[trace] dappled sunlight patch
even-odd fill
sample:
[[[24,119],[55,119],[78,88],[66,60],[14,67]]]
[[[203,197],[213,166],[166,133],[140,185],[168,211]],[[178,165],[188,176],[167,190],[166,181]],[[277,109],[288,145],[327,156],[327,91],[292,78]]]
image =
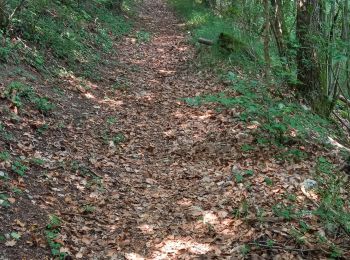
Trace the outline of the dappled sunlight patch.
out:
[[[168,130],[163,132],[163,135],[168,138],[172,138],[176,137],[176,131],[175,133],[174,129],[170,129]]]
[[[165,77],[175,75],[176,71],[174,70],[159,69],[158,72],[160,74]]]
[[[108,98],[106,98],[102,100],[97,101],[99,102],[97,103],[103,104],[107,104],[109,107],[114,108],[119,108],[125,103],[121,100],[116,100]]]
[[[141,91],[141,92],[136,94],[136,98],[139,99],[145,100],[147,101],[151,101],[155,99],[156,97],[156,95],[154,93],[145,91]]]
[[[145,258],[140,255],[136,253],[126,253],[125,256],[126,259],[129,260],[144,260]]]
[[[64,80],[68,84],[67,88],[71,90],[80,92],[81,93],[88,93],[89,90],[94,90],[99,89],[99,86],[86,79],[78,77],[76,77],[73,73],[69,73],[67,72],[66,74],[62,74],[60,75],[63,81]]]
[[[156,46],[169,46],[169,42],[172,42],[177,41],[181,39],[185,39],[185,37],[177,35],[171,36],[170,36],[166,35],[168,36],[163,36],[155,37],[153,41],[153,44]]]
[[[206,233],[209,230],[214,231],[219,234],[220,234],[224,237],[237,238],[242,235],[242,228],[245,227],[243,221],[240,219],[236,219],[230,216],[230,214],[226,211],[223,210],[219,211],[205,211],[201,212],[201,216],[198,215],[198,219],[193,228],[198,232],[202,232]]]
[[[206,110],[204,114],[200,115],[196,116],[198,115],[193,115],[192,117],[193,119],[197,119],[201,121],[205,121],[205,120],[213,118],[214,115],[215,117],[214,111],[210,110]]]
[[[177,109],[175,113],[173,113],[173,115],[174,117],[180,119],[185,117],[186,115],[180,110],[182,109],[178,109],[178,111]]]
[[[214,213],[210,211],[205,211],[207,212],[203,212],[203,222],[206,224],[216,225],[220,223],[219,222],[218,218]]]
[[[141,66],[143,66],[148,63],[147,62],[145,59],[133,59],[129,61],[131,62],[130,63],[134,65]]]
[[[154,227],[153,225],[143,224],[139,226],[138,227],[144,235],[145,234],[153,234],[154,232]]]
[[[170,238],[165,240],[157,246],[158,250],[154,252],[153,253],[151,257],[153,258],[151,259],[163,259],[166,257],[174,257],[178,254],[180,253],[182,254],[186,252],[198,255],[202,255],[207,253],[213,250],[213,247],[211,246],[207,243],[200,243],[189,237],[185,237],[187,238]]]
[[[336,140],[329,136],[328,135],[328,140],[330,144],[331,144],[335,147],[339,149],[344,149],[342,150],[350,151],[350,149],[341,144]]]
[[[88,92],[89,93],[85,93],[84,96],[88,99],[95,99],[95,96]]]
[[[182,198],[182,199],[177,201],[177,204],[184,207],[190,207],[192,204],[192,200],[186,198]]]

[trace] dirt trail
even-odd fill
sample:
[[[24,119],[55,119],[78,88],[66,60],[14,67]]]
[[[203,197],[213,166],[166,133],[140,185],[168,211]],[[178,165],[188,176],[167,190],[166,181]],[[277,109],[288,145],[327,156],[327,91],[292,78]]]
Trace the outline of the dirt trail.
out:
[[[241,222],[237,223],[230,218],[236,199],[231,191],[230,170],[235,153],[228,127],[230,123],[213,115],[215,112],[187,107],[179,98],[190,97],[206,92],[215,91],[222,87],[214,80],[213,75],[201,74],[191,68],[191,60],[194,54],[185,32],[181,30],[178,20],[162,0],[145,0],[141,9],[139,29],[151,33],[150,42],[138,43],[132,38],[125,38],[118,46],[120,68],[133,68],[128,74],[119,69],[116,77],[128,83],[128,89],[117,97],[113,97],[115,106],[102,107],[104,116],[116,116],[120,131],[126,134],[128,142],[115,152],[111,146],[111,151],[95,156],[104,158],[100,166],[106,169],[106,162],[112,166],[108,176],[104,180],[105,184],[112,183],[102,198],[98,194],[94,205],[100,205],[103,209],[96,213],[96,222],[77,217],[70,219],[72,226],[88,227],[89,234],[94,234],[97,240],[88,240],[88,245],[80,249],[83,256],[89,251],[89,256],[102,257],[111,256],[115,257],[161,259],[175,258],[180,255],[191,258],[201,255],[206,257],[223,255],[233,248],[231,242],[241,235],[238,231]],[[225,140],[214,139],[224,132]],[[80,245],[82,237],[77,237],[77,249]],[[98,118],[90,121],[98,123]]]

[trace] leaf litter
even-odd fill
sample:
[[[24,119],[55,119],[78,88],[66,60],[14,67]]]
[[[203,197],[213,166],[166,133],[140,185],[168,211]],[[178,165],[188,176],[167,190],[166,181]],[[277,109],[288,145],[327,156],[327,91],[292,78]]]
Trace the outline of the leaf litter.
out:
[[[4,125],[13,132],[16,141],[1,141],[2,146],[10,150],[13,157],[21,158],[19,166],[30,167],[28,172],[4,181],[11,167],[7,161],[1,162],[1,188],[12,196],[0,198],[9,207],[1,213],[1,231],[5,236],[5,242],[0,244],[4,256],[16,259],[23,257],[42,259],[50,254],[44,230],[55,232],[50,242],[59,244],[58,254],[80,259],[187,259],[200,258],[237,259],[249,256],[253,259],[278,259],[325,258],[329,253],[327,248],[315,242],[317,234],[325,233],[315,216],[306,212],[302,218],[310,224],[303,226],[313,232],[300,232],[300,224],[289,206],[291,200],[312,210],[316,205],[300,189],[300,185],[310,174],[313,158],[297,163],[280,164],[274,157],[274,151],[269,147],[264,150],[252,150],[257,124],[245,126],[231,117],[235,111],[218,112],[212,105],[189,107],[180,99],[225,90],[225,84],[218,81],[210,71],[199,71],[192,63],[195,52],[175,15],[162,0],[145,0],[141,7],[136,31],[151,31],[148,41],[137,42],[131,35],[116,44],[118,55],[109,59],[117,61],[118,66],[100,67],[106,77],[100,82],[91,83],[72,76],[63,78],[54,82],[65,94],[57,97],[45,87],[37,88],[58,103],[55,113],[45,117],[27,112],[15,112],[22,118],[15,126],[8,114],[4,114]],[[321,148],[310,147],[310,153],[327,156],[332,155]],[[43,163],[31,165],[29,158],[39,158]],[[2,101],[1,106],[6,107],[9,101]],[[342,238],[341,245],[350,239]]]

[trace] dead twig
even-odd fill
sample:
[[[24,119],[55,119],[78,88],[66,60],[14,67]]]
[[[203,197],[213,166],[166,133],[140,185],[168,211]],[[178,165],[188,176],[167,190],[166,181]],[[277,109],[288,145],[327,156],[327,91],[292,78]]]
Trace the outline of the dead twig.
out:
[[[212,45],[214,45],[214,42],[211,40],[203,38],[199,38],[198,40],[198,44],[199,43],[211,46]]]
[[[309,252],[320,251],[324,251],[320,249],[303,249],[291,247],[287,246],[269,245],[261,243],[257,243],[251,242],[252,243],[247,243],[252,246],[257,246],[271,249],[282,250],[290,251],[301,252]]]
[[[332,112],[332,113],[344,127],[350,132],[350,126],[344,122],[344,120],[334,112]]]

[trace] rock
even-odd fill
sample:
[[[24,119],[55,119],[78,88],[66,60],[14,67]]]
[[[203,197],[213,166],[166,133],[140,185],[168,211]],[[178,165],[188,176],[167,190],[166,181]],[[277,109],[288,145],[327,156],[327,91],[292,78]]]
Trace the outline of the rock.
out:
[[[316,186],[317,188],[317,182],[314,180],[310,179],[306,179],[302,184],[302,187],[307,191],[315,188]]]

